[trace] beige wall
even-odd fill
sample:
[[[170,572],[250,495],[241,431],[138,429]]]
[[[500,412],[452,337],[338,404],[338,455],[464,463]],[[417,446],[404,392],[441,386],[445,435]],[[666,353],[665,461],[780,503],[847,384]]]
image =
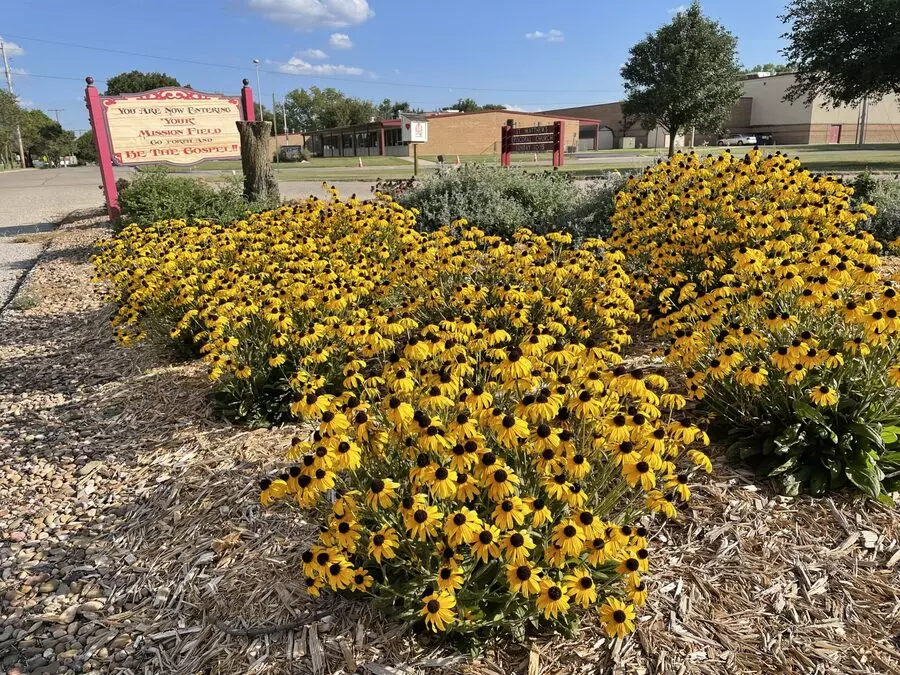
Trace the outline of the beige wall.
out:
[[[830,108],[825,105],[824,100],[817,99],[812,118],[812,124],[848,124],[857,125],[860,107],[841,106],[834,108]],[[878,124],[900,124],[900,100],[895,94],[884,98],[876,103],[869,102],[867,108],[867,121],[869,125]]]
[[[623,119],[621,102],[608,103],[551,110],[544,112],[551,114],[570,116],[600,121],[601,125],[610,128],[615,136],[616,144],[624,136],[631,136],[636,138],[636,146],[647,147],[648,139],[648,132],[637,122],[631,123],[627,129],[623,129]]]
[[[499,156],[501,127],[510,119],[514,120],[515,125],[520,127],[547,125],[554,123],[553,118],[508,111],[493,111],[484,113],[462,114],[428,117],[428,142],[418,145],[418,155],[445,155],[448,162],[455,155],[472,155],[491,154]],[[565,124],[565,146],[577,146],[580,126],[578,120],[563,120]]]
[[[295,145],[304,146],[304,139],[302,134],[298,133],[288,134],[288,139],[286,142],[284,133],[280,133],[277,137],[273,136],[270,136],[269,141],[269,150],[274,155],[277,146],[279,148],[286,145],[297,146]]]
[[[752,106],[750,120],[750,125],[755,127],[776,125],[809,124],[811,120],[813,109],[806,106],[801,102],[790,104],[782,101],[787,89],[794,80],[794,75],[782,75],[743,81],[743,96],[752,97]]]

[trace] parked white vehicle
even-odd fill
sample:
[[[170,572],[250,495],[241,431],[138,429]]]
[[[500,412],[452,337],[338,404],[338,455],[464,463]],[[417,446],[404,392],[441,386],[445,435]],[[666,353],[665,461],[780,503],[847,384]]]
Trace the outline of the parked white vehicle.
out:
[[[757,138],[753,135],[737,134],[721,138],[717,141],[719,146],[737,145],[739,146],[748,145],[757,145]]]

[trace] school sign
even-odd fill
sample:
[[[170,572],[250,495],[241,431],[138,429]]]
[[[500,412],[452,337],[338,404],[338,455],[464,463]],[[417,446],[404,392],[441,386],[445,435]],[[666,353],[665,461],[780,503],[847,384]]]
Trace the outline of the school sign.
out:
[[[254,121],[253,96],[247,79],[239,96],[207,93],[179,87],[168,87],[139,93],[102,97],[93,85],[93,78],[86,78],[85,98],[95,139],[105,194],[110,217],[116,219],[119,215],[118,198],[112,166],[137,166],[149,164],[190,165],[209,159],[237,159],[241,158],[240,139],[236,121]]]
[[[114,163],[122,165],[135,165],[151,163],[162,163],[174,165],[189,165],[208,159],[234,159],[240,157],[240,139],[235,122],[243,119],[239,97],[203,93],[181,88],[165,88],[138,94],[100,97],[111,144]]]

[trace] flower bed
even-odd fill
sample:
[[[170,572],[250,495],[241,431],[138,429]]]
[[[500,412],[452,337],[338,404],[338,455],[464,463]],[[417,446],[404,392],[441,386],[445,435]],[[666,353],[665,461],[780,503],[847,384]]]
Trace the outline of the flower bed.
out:
[[[880,245],[861,227],[874,209],[864,204],[855,209],[851,204],[852,189],[836,181],[808,173],[797,161],[778,154],[765,157],[756,149],[740,159],[727,152],[709,159],[680,155],[631,180],[619,195],[611,246],[627,255],[630,267],[640,270],[635,289],[647,313],[657,316],[654,332],[671,340],[665,356],[685,370],[690,395],[714,413],[719,428],[731,437],[731,453],[754,464],[765,475],[776,476],[788,494],[804,488],[816,495],[849,482],[873,497],[896,488],[900,470],[900,340],[900,298],[894,284],[878,274]]]
[[[129,227],[103,245],[95,261],[99,277],[110,282],[119,310],[114,320],[120,341],[128,344],[151,333],[197,349],[207,363],[218,399],[231,415],[253,420],[292,417],[308,422],[310,436],[296,438],[288,454],[294,464],[261,482],[261,502],[288,499],[319,513],[320,541],[303,554],[303,571],[311,595],[326,589],[373,596],[384,609],[433,629],[480,635],[496,630],[520,634],[527,624],[569,628],[578,609],[596,608],[609,636],[622,636],[634,628],[635,607],[644,604],[647,591],[641,575],[649,569],[646,513],[674,516],[690,496],[691,472],[711,468],[700,447],[709,441],[702,430],[675,417],[685,399],[669,392],[665,378],[622,366],[619,353],[629,340],[627,324],[636,319],[620,254],[600,254],[596,240],[574,248],[568,234],[540,236],[521,229],[510,241],[486,235],[462,221],[427,235],[414,230],[414,214],[383,196],[374,202],[309,200],[227,225],[170,221],[146,228]]]

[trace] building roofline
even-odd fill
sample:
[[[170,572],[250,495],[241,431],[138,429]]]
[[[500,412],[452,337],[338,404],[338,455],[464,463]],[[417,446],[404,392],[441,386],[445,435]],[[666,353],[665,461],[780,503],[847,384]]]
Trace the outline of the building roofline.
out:
[[[571,116],[556,115],[551,113],[508,110],[485,110],[466,112],[445,113],[437,112],[428,114],[428,119],[438,119],[462,116],[470,116],[484,114],[515,114],[550,118],[558,120],[568,120],[595,123],[599,122],[600,120],[589,118],[582,118]]]

